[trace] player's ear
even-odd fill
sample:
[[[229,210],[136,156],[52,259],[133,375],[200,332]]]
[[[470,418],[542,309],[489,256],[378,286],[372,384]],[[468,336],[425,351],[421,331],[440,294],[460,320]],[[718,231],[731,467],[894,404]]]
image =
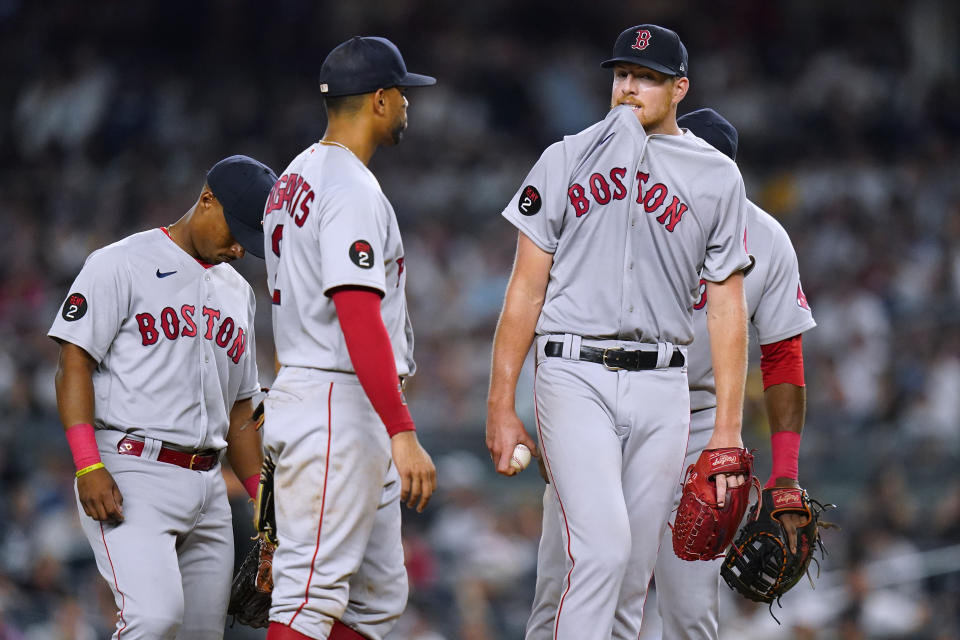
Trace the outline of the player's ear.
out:
[[[208,208],[217,201],[216,197],[207,185],[205,185],[200,195],[199,202],[198,204],[204,208]]]
[[[672,100],[673,104],[677,104],[684,99],[689,89],[689,79],[686,77],[680,77],[675,80],[674,87],[674,96]]]
[[[376,91],[372,94],[372,101],[374,112],[382,116],[386,111],[387,107],[386,106],[385,89],[381,88]]]

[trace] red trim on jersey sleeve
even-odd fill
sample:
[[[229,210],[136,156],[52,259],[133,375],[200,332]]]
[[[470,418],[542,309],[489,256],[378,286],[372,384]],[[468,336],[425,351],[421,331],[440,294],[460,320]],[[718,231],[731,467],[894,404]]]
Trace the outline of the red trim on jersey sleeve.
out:
[[[361,384],[376,411],[384,423],[391,437],[399,432],[414,430],[415,426],[402,395],[391,343],[381,315],[379,294],[369,289],[343,288],[334,292],[332,297],[351,361]]]
[[[763,386],[764,390],[778,384],[788,383],[801,387],[805,386],[802,349],[802,335],[798,335],[770,344],[761,345],[761,367]]]
[[[201,260],[196,258],[194,258],[198,264],[200,264],[203,268],[208,269],[214,265]],[[160,227],[160,230],[169,238],[173,241],[172,237],[170,236],[169,232],[166,227]]]

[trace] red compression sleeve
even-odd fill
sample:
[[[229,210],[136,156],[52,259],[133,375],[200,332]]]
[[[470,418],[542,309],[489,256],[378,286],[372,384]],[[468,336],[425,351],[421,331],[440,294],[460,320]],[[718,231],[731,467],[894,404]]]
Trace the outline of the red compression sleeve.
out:
[[[804,387],[804,377],[802,347],[802,338],[800,334],[789,338],[769,344],[761,345],[761,367],[763,386],[764,390],[774,385],[788,383],[800,387]]]
[[[771,434],[771,446],[772,468],[771,475],[765,487],[770,488],[774,486],[777,478],[783,477],[798,480],[798,459],[801,434],[790,431],[781,431]]]
[[[74,460],[75,466],[78,471],[101,462],[98,446],[95,437],[93,425],[87,423],[77,423],[66,429],[65,434]]]
[[[399,380],[390,339],[380,313],[380,297],[375,291],[364,289],[340,289],[332,295],[350,358],[358,378],[372,405],[384,423],[391,437],[399,432],[414,430],[415,426],[400,390]]]
[[[250,476],[242,481],[243,486],[252,499],[256,500],[259,485],[260,475],[259,473]]]

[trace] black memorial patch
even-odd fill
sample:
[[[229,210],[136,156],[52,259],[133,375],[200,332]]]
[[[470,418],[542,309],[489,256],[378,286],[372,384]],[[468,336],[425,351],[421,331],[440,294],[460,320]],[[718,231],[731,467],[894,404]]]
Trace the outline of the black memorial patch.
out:
[[[538,190],[532,185],[527,185],[521,192],[518,202],[518,209],[521,214],[527,216],[532,216],[539,212],[542,204],[542,199]]]
[[[83,295],[79,293],[71,293],[67,298],[64,303],[61,314],[64,320],[69,321],[76,321],[83,317],[87,311],[88,307],[87,301]]]
[[[352,262],[359,267],[365,269],[369,269],[373,267],[374,255],[373,249],[369,242],[365,240],[357,240],[351,243],[349,250],[349,255]]]

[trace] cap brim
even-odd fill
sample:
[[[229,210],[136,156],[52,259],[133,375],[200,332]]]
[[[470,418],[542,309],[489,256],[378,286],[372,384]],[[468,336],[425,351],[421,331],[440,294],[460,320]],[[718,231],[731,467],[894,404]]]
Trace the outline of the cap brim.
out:
[[[625,57],[619,57],[604,61],[600,66],[604,68],[609,68],[614,66],[618,63],[624,63],[633,64],[651,69],[668,75],[682,77],[682,75],[664,65],[645,59]]]
[[[235,240],[243,247],[245,251],[259,258],[264,259],[264,235],[261,227],[253,227],[241,221],[224,209],[224,217]]]
[[[406,87],[428,86],[435,85],[437,82],[436,78],[430,76],[408,72],[401,80],[397,82],[395,86]]]

